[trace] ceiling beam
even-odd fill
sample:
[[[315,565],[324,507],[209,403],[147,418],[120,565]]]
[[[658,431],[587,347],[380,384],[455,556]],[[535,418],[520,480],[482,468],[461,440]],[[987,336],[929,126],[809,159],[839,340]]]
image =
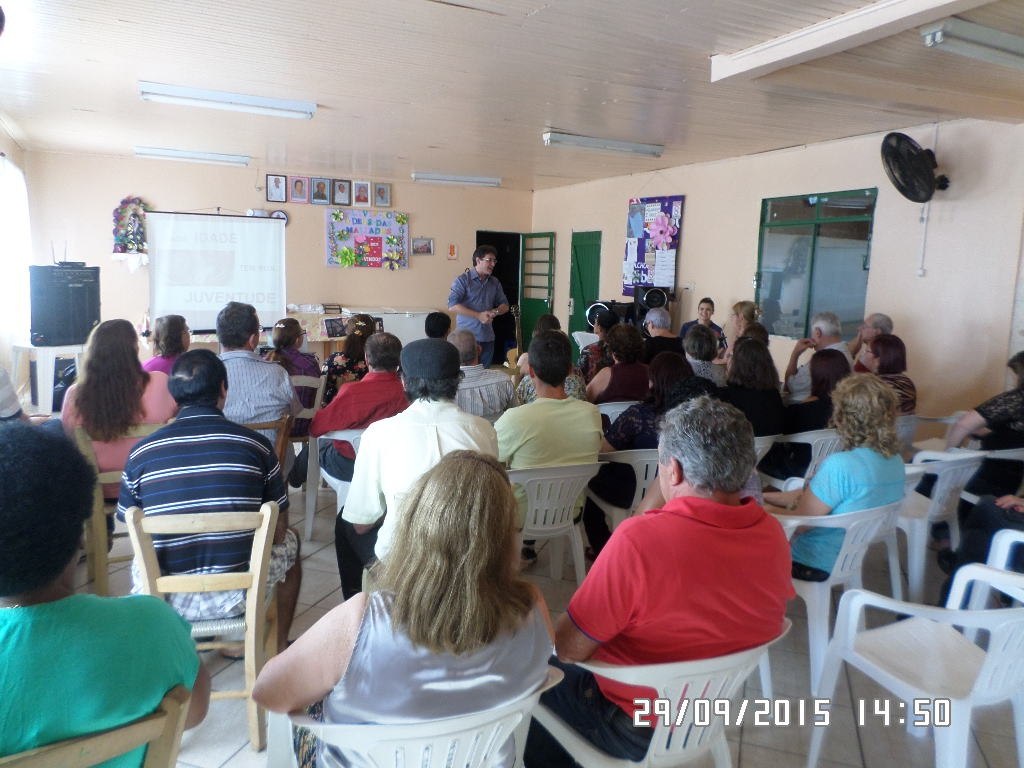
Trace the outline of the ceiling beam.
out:
[[[828,67],[821,64],[810,64],[773,73],[757,80],[757,86],[788,95],[858,103],[876,109],[882,107],[901,112],[915,111],[939,117],[966,117],[1014,124],[1024,122],[1024,100],[969,91],[953,90],[946,81],[908,82],[902,74],[894,73],[891,79],[874,74],[859,75],[843,69]]]
[[[710,82],[714,83],[734,77],[753,78],[876,41],[942,18],[988,4],[992,0],[880,0],[880,1],[730,54],[715,54],[710,57]]]

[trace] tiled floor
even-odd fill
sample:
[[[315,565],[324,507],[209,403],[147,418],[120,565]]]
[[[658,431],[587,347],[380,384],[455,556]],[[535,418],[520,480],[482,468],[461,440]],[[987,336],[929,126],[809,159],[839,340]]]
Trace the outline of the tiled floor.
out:
[[[827,768],[842,766],[876,768],[934,766],[934,743],[927,733],[919,737],[908,733],[902,726],[886,728],[872,722],[860,729],[855,725],[857,700],[887,697],[883,690],[856,671],[846,669],[840,677],[820,766]],[[256,753],[249,747],[244,703],[238,699],[212,702],[205,722],[184,735],[179,761],[181,768],[238,768],[267,766],[266,753]],[[321,490],[313,540],[303,543],[303,581],[292,638],[313,624],[341,600],[333,542],[334,492]],[[805,765],[811,727],[768,728],[746,724],[727,732],[734,764],[739,768],[801,768]],[[799,598],[790,604],[791,632],[772,650],[771,657],[775,698],[810,699],[805,611]],[[969,768],[1006,768],[1017,763],[1011,708],[1007,705],[978,710],[974,715]],[[540,586],[556,619],[564,610],[576,586],[568,562],[561,581],[551,580],[546,547],[541,547],[539,563],[532,568],[528,577]],[[213,689],[238,687],[242,671],[242,662],[229,662],[210,652],[203,658],[213,677]],[[890,592],[883,546],[870,551],[865,564],[865,586],[886,594]],[[111,575],[111,588],[115,594],[126,594],[129,586],[128,563],[123,563]],[[936,600],[942,576],[929,555],[927,576],[928,600]],[[300,530],[304,506],[302,493],[293,491],[291,524]],[[746,684],[743,697],[751,699],[760,697],[760,681],[755,673]],[[127,539],[118,539],[114,554],[128,553]],[[89,591],[83,564],[80,568],[80,591]],[[711,765],[710,759],[694,764],[700,768]]]

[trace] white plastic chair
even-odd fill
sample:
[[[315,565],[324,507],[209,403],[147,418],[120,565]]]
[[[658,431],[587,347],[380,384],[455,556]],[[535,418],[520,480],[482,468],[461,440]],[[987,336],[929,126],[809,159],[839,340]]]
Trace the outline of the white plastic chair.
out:
[[[654,689],[659,699],[668,699],[679,709],[683,701],[689,702],[681,722],[677,725],[678,709],[674,709],[667,717],[649,715],[653,725],[653,732],[647,755],[640,761],[611,757],[595,747],[541,703],[534,712],[533,718],[547,730],[578,763],[589,768],[615,768],[657,766],[661,768],[683,765],[711,753],[716,768],[731,767],[731,758],[725,736],[723,719],[712,716],[708,725],[702,726],[695,722],[695,707],[690,705],[696,699],[729,699],[736,694],[768,648],[786,635],[792,625],[789,619],[784,619],[780,634],[770,642],[741,652],[713,658],[673,663],[627,666],[590,662],[577,664],[596,675],[630,685]]]
[[[912,447],[917,450],[941,450],[945,445],[946,439],[955,424],[966,411],[961,410],[954,412],[947,416],[935,417],[930,416],[916,415],[917,425],[942,424],[946,427],[943,438],[928,438],[914,443]],[[972,439],[967,443],[972,449],[977,447],[979,441]]]
[[[911,602],[919,603],[923,601],[926,551],[930,528],[935,522],[945,521],[949,524],[951,545],[955,548],[959,543],[959,525],[957,515],[957,503],[964,486],[976,471],[984,457],[982,453],[965,451],[943,452],[922,451],[914,456],[914,465],[924,464],[924,472],[937,475],[930,499],[914,491],[907,494],[896,520],[896,526],[905,532],[907,540],[907,562],[908,596]],[[888,542],[890,562],[894,559],[895,536]]]
[[[316,438],[310,438],[310,447],[307,467],[305,525],[305,540],[311,540],[315,518],[318,493],[322,478],[337,493],[336,512],[340,513],[347,497],[350,482],[337,480],[321,472],[319,460],[319,440],[339,440],[348,442],[353,446],[353,450],[357,451],[364,429],[347,429],[328,432]]]
[[[897,417],[895,426],[900,446],[901,455],[907,455],[913,451],[913,442],[916,432],[918,424],[918,417],[913,414],[905,414]]]
[[[574,331],[571,335],[577,346],[580,351],[585,347],[597,342],[600,339],[596,333],[583,331]]]
[[[327,380],[326,376],[297,376],[290,376],[290,381],[294,389],[304,388],[316,390],[314,401],[313,405],[298,412],[293,418],[293,428],[295,422],[301,420],[312,420],[316,414],[321,409],[325,385]],[[316,446],[316,439],[307,435],[302,437],[289,437],[291,444],[304,443],[308,446],[308,451],[312,452]]]
[[[599,412],[603,415],[608,416],[610,423],[614,423],[617,418],[626,410],[640,401],[619,401],[603,403],[597,405]]]
[[[446,768],[453,765],[462,768],[485,768],[492,765],[510,737],[516,731],[517,749],[521,755],[525,732],[516,730],[521,723],[529,721],[529,714],[535,707],[541,694],[561,681],[563,677],[561,670],[549,667],[546,680],[538,689],[508,704],[490,709],[449,718],[398,724],[324,724],[305,715],[289,715],[291,725],[309,728],[318,738],[349,753],[356,753],[370,764],[382,768],[401,765],[419,768]],[[282,755],[284,747],[277,746],[277,740],[284,736],[285,730],[274,727],[270,754]],[[290,756],[294,765],[294,753]]]
[[[648,486],[658,473],[658,449],[639,449],[633,450],[616,451],[600,454],[598,458],[602,461],[629,464],[634,472],[636,484],[633,498],[628,507],[618,507],[602,499],[588,488],[586,492],[587,498],[594,502],[611,520],[610,528],[614,530],[621,522],[631,515],[645,495]]]
[[[832,587],[857,588],[862,587],[862,565],[867,549],[887,527],[891,526],[901,502],[837,515],[809,516],[776,515],[789,539],[798,528],[806,527],[840,529],[844,531],[843,542],[828,579],[819,583],[793,578],[794,589],[806,604],[809,646],[811,690],[817,689],[829,636]]]
[[[804,475],[805,479],[812,477],[823,460],[840,449],[840,438],[837,432],[831,429],[823,429],[777,436],[774,443],[801,443],[811,445],[811,458]],[[763,484],[767,485],[779,483],[778,479],[764,473],[759,473]]]
[[[775,435],[761,436],[755,436],[754,441],[755,457],[755,467],[768,452],[774,443],[783,437],[780,433]]]
[[[854,590],[844,594],[839,606],[835,635],[829,647],[816,697],[833,695],[844,660],[908,704],[904,715],[910,727],[920,722],[909,702],[942,699],[950,701],[947,712],[935,704],[927,708],[929,716],[944,724],[934,728],[936,768],[962,768],[967,765],[972,708],[1012,700],[1014,711],[1014,722],[1019,766],[1024,764],[1024,608],[1001,610],[958,610],[969,582],[974,582],[973,591],[983,582],[1018,600],[1024,598],[1024,576],[973,563],[958,570],[945,609],[897,601],[866,591]],[[857,631],[867,606],[912,618],[864,631]],[[807,766],[811,768],[817,765],[826,728],[813,728]],[[987,630],[989,637],[987,651],[971,643],[956,627]]]
[[[1010,571],[1014,547],[1018,545],[1024,545],[1024,531],[1009,529],[1004,529],[996,533],[991,542],[986,563],[989,567]],[[988,606],[990,595],[990,590],[987,584],[980,583],[973,585],[967,607],[972,610],[982,610]],[[964,633],[970,640],[975,641],[976,630],[968,630]]]
[[[597,472],[602,463],[595,463],[512,470],[508,473],[510,482],[523,488],[528,502],[522,534],[523,540],[538,539],[551,539],[551,577],[555,580],[561,580],[564,562],[563,537],[569,537],[577,583],[581,585],[585,576],[585,565],[582,538],[578,527],[574,522],[579,499],[588,482]]]
[[[896,519],[894,515],[892,524],[880,531],[874,543],[883,542],[886,546],[892,598],[899,600],[904,599],[903,586],[896,529]],[[926,470],[923,466],[910,464],[904,466],[905,473],[904,490],[904,499],[913,492]]]

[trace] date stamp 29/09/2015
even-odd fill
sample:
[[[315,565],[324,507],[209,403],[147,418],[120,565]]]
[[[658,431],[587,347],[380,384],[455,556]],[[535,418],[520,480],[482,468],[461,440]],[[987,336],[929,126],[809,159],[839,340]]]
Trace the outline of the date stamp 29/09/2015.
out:
[[[677,704],[666,698],[636,698],[632,724],[637,727],[652,727],[659,724],[679,727],[690,722],[699,727],[706,727],[717,721],[727,727],[748,724],[758,727],[779,727],[798,726],[827,727],[831,721],[831,700],[826,698],[804,699],[743,699],[711,698],[683,699]],[[908,702],[898,701],[894,703],[887,699],[856,700],[853,714],[857,727],[863,727],[871,721],[886,727],[908,723],[915,726],[949,727],[950,723],[950,699],[920,698]]]

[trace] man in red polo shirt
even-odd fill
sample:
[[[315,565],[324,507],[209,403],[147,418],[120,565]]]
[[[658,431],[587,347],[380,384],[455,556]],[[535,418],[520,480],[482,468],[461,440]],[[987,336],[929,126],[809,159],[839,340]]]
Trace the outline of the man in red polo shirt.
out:
[[[343,429],[362,429],[379,420],[393,416],[407,409],[408,402],[398,371],[402,346],[401,341],[391,333],[379,332],[368,337],[364,352],[369,371],[362,380],[344,384],[330,403],[318,412],[311,423],[310,434],[315,437],[331,431]],[[374,558],[373,546],[375,538],[356,535],[351,524],[343,520],[340,513],[336,520],[335,543],[343,596],[347,599],[360,591],[363,567]],[[339,481],[351,482],[356,454],[349,442],[332,441],[321,445],[319,455],[322,472]],[[306,490],[315,493],[317,489]]]
[[[646,754],[653,729],[633,726],[634,699],[655,697],[657,692],[596,677],[571,663],[591,659],[616,664],[649,664],[707,658],[728,654],[766,643],[781,632],[786,602],[793,597],[790,550],[781,526],[751,498],[741,498],[740,491],[754,467],[753,432],[744,414],[732,406],[705,396],[686,402],[666,414],[659,441],[659,483],[666,502],[663,508],[627,519],[615,531],[556,627],[556,665],[564,670],[565,680],[542,696],[542,702],[588,740],[613,757],[640,760]],[[537,722],[531,724],[525,763],[531,768],[574,765],[572,759]]]

